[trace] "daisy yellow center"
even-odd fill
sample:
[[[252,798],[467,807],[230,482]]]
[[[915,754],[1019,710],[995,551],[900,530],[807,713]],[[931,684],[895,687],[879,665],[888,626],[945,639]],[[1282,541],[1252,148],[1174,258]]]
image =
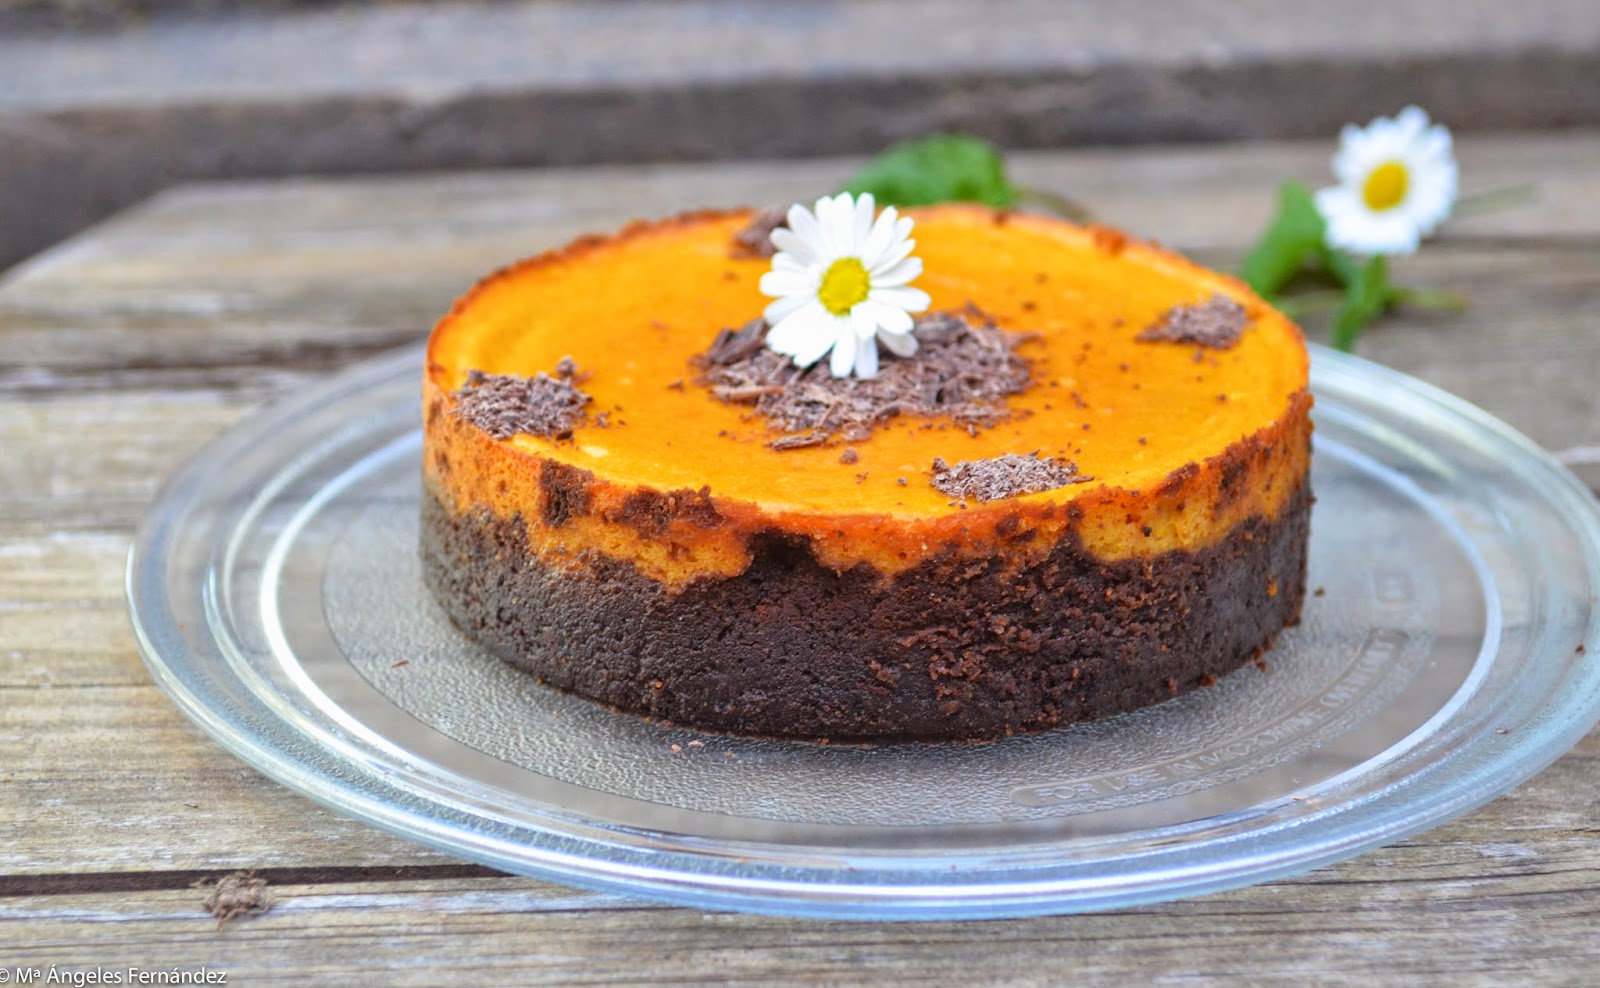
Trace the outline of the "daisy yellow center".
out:
[[[1388,210],[1400,204],[1405,198],[1409,184],[1409,173],[1405,165],[1398,161],[1388,161],[1378,166],[1369,173],[1362,187],[1362,198],[1368,208],[1376,212]]]
[[[834,261],[823,274],[817,296],[824,308],[834,315],[841,316],[850,312],[854,306],[867,299],[871,286],[867,269],[858,258],[846,257]]]

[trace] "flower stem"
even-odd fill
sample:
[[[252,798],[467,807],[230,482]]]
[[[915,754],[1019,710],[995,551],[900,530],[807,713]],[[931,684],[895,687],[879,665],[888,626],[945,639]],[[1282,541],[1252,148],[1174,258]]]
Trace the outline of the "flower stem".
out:
[[[1357,337],[1366,324],[1381,314],[1387,305],[1391,294],[1388,278],[1387,258],[1383,255],[1375,255],[1359,270],[1356,277],[1347,285],[1345,297],[1333,320],[1331,341],[1334,348],[1344,352],[1352,352]]]
[[[1533,201],[1538,198],[1539,186],[1535,183],[1525,183],[1517,185],[1461,197],[1456,201],[1454,213],[1456,217],[1489,212]]]
[[[1390,305],[1408,305],[1420,308],[1458,312],[1464,312],[1469,308],[1470,302],[1466,297],[1458,293],[1446,291],[1395,287],[1391,289],[1388,301]]]
[[[1077,223],[1087,223],[1092,219],[1092,215],[1088,209],[1079,202],[1050,191],[1028,187],[1018,187],[1016,191],[1018,195],[1019,201],[1035,203],[1058,215]]]

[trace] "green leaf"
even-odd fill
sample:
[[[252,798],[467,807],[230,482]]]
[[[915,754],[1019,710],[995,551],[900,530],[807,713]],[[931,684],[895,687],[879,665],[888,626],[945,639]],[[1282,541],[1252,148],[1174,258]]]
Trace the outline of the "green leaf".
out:
[[[1386,259],[1382,254],[1373,257],[1363,266],[1356,269],[1356,275],[1347,286],[1344,300],[1334,316],[1332,330],[1332,345],[1339,350],[1350,353],[1362,328],[1386,309],[1391,296],[1391,288],[1388,281]]]
[[[1308,255],[1326,250],[1324,244],[1325,224],[1314,203],[1310,190],[1299,182],[1287,181],[1280,186],[1278,211],[1259,241],[1246,257],[1241,273],[1245,281],[1261,296],[1271,298],[1303,267]]]
[[[1360,260],[1345,252],[1328,246],[1325,241],[1318,244],[1318,254],[1324,269],[1341,285],[1348,287],[1361,277],[1362,267]]]
[[[935,135],[901,144],[872,160],[846,183],[843,190],[855,194],[871,192],[880,205],[915,206],[951,201],[976,202],[999,208],[1009,208],[1016,203],[1021,193],[1007,178],[1003,158],[992,144],[970,135],[944,134]]]

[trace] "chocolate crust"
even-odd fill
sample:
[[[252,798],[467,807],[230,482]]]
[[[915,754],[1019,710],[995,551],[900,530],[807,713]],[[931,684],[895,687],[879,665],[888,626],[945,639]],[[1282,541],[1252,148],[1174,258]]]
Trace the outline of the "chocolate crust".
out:
[[[624,563],[586,552],[572,569],[556,570],[528,552],[524,521],[449,510],[430,489],[424,495],[420,550],[425,580],[450,617],[470,638],[551,686],[639,715],[700,729],[749,735],[839,741],[986,739],[1104,717],[1156,703],[1213,681],[1258,656],[1282,628],[1297,621],[1304,595],[1310,492],[1302,485],[1275,520],[1252,516],[1209,548],[1110,563],[1092,556],[1070,535],[1029,564],[938,555],[888,579],[865,564],[839,574],[819,564],[805,541],[774,532],[754,539],[751,567],[734,578],[698,580],[672,592]]]

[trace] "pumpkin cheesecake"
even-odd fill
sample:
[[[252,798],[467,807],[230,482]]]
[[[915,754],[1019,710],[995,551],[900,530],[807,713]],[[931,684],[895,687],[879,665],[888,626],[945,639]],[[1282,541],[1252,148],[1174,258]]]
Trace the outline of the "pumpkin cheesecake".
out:
[[[699,212],[586,239],[496,272],[471,289],[433,331],[425,357],[422,561],[431,591],[464,634],[547,684],[635,714],[703,730],[824,741],[986,739],[1123,713],[1210,683],[1258,656],[1300,612],[1305,582],[1310,434],[1307,351],[1298,328],[1236,281],[1111,230],[953,204],[909,211],[926,309],[854,343],[855,374],[840,375],[827,355],[800,365],[810,343],[770,316],[769,272],[795,269],[745,249],[754,211]]]

